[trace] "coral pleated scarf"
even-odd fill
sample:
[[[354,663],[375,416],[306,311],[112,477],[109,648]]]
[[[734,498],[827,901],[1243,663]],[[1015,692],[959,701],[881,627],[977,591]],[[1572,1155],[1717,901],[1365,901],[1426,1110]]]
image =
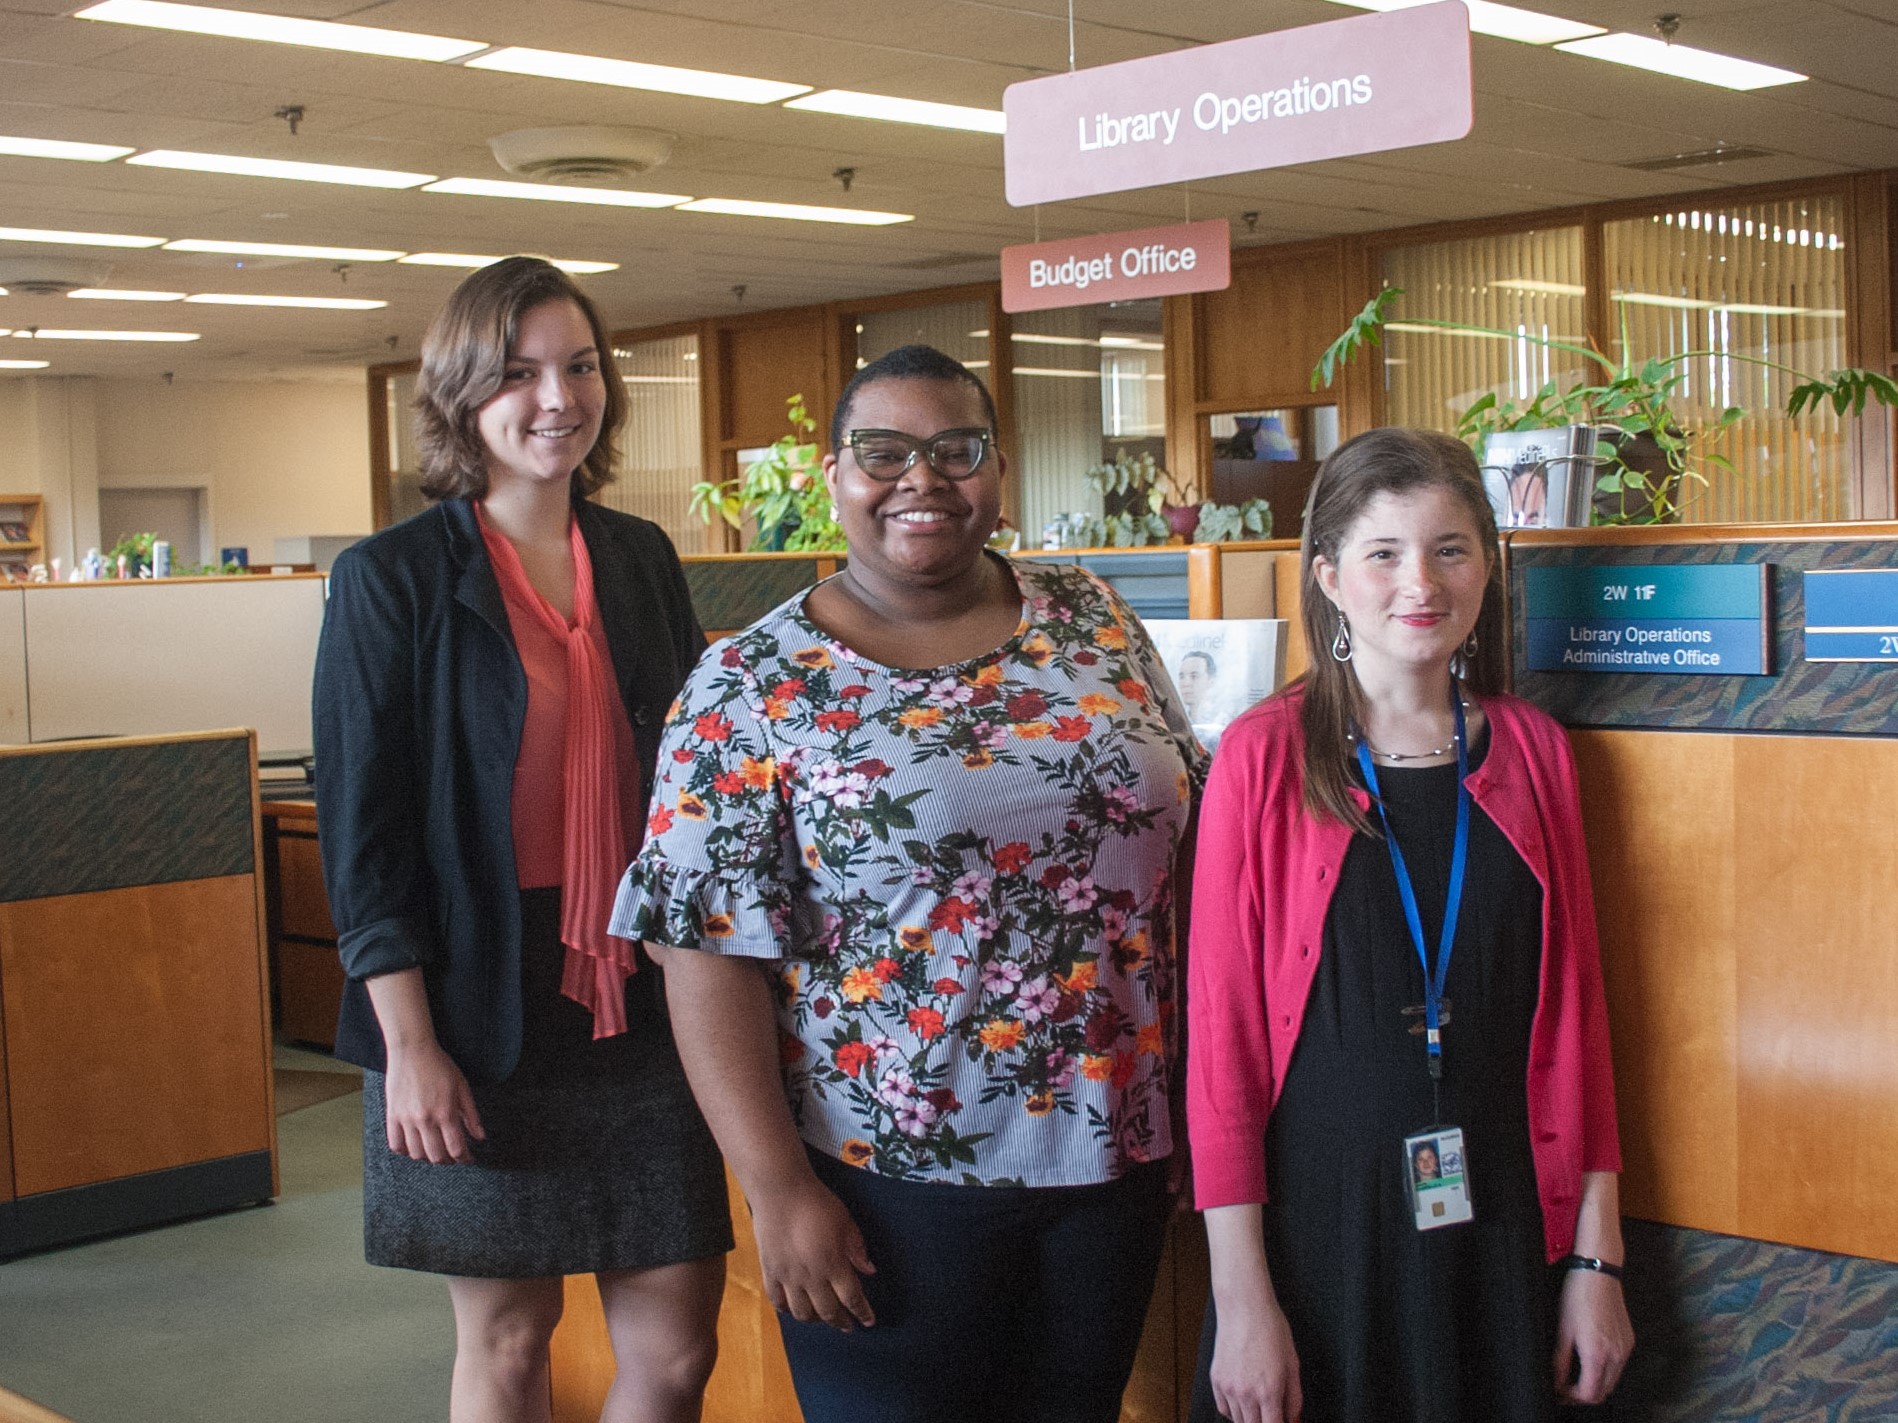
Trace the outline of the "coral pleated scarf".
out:
[[[624,983],[637,968],[634,946],[607,933],[616,890],[628,858],[614,720],[625,720],[599,620],[591,562],[577,519],[569,525],[575,576],[574,615],[571,623],[533,586],[512,543],[482,517],[480,529],[512,617],[529,613],[553,642],[565,649],[565,731],[560,773],[563,795],[561,940],[565,948],[561,993],[592,1012],[595,1040],[626,1032]]]

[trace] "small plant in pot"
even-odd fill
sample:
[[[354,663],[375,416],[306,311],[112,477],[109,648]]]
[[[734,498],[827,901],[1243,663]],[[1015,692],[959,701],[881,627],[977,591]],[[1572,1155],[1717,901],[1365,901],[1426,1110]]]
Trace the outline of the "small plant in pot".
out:
[[[1898,383],[1878,372],[1855,367],[1813,375],[1775,361],[1738,352],[1694,350],[1644,361],[1616,360],[1594,346],[1470,323],[1406,316],[1405,324],[1521,342],[1580,357],[1597,378],[1560,389],[1550,381],[1525,401],[1504,400],[1491,393],[1478,398],[1459,418],[1457,434],[1482,454],[1491,434],[1584,425],[1595,427],[1603,456],[1597,463],[1592,521],[1605,524],[1652,524],[1676,521],[1697,487],[1707,486],[1706,467],[1734,474],[1733,465],[1708,444],[1747,416],[1743,408],[1729,405],[1711,420],[1696,425],[1677,409],[1676,398],[1687,379],[1689,362],[1715,356],[1780,372],[1796,381],[1785,411],[1790,418],[1829,405],[1839,415],[1862,413],[1868,400],[1898,408]],[[1403,288],[1388,287],[1372,299],[1326,351],[1311,375],[1312,390],[1331,385],[1341,367],[1367,345],[1378,346]],[[1622,348],[1630,347],[1624,328]]]
[[[1126,547],[1170,542],[1222,542],[1248,537],[1270,538],[1273,514],[1265,499],[1252,499],[1241,505],[1192,502],[1192,490],[1159,465],[1150,452],[1133,457],[1122,447],[1114,460],[1091,468],[1085,478],[1103,494],[1104,507],[1111,509],[1118,503],[1123,507],[1102,517],[1099,536],[1107,546]]]
[[[689,508],[707,523],[720,516],[731,528],[741,530],[747,518],[756,518],[757,532],[751,551],[833,551],[845,548],[843,532],[831,514],[831,502],[823,481],[819,447],[813,440],[817,427],[800,394],[789,397],[786,402],[791,431],[774,442],[761,458],[745,466],[738,478],[720,482],[702,481],[692,487]]]

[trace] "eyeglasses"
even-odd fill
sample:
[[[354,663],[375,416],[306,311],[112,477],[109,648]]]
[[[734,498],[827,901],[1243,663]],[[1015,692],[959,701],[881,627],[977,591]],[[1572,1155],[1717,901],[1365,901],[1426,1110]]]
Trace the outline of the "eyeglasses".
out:
[[[910,469],[921,455],[936,473],[952,481],[963,481],[975,475],[985,461],[994,433],[987,428],[963,428],[943,431],[926,439],[917,439],[901,432],[881,429],[852,429],[846,441],[862,473],[877,482],[894,482]]]

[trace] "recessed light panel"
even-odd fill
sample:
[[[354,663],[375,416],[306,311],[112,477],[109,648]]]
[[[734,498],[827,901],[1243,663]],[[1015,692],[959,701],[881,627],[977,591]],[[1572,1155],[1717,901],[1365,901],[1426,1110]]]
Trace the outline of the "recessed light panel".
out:
[[[94,162],[106,162],[134,153],[134,148],[110,145],[6,136],[0,136],[0,155],[44,158]]]
[[[158,342],[169,343],[198,341],[200,333],[160,331],[138,331],[41,328],[32,333],[16,331],[15,337],[31,335],[36,340],[71,340],[117,342]]]
[[[197,293],[184,298],[189,303],[241,306],[299,308],[307,309],[360,311],[384,308],[389,304],[385,301],[373,299],[258,295],[227,293]]]
[[[477,269],[504,260],[503,256],[448,253],[422,252],[402,256],[399,260],[401,264]],[[607,262],[546,258],[550,264],[571,274],[584,275],[601,273],[616,270],[620,264]]]
[[[810,91],[811,86],[737,75],[530,48],[508,47],[469,60],[464,67],[738,102],[769,105]]]
[[[85,288],[67,292],[68,299],[79,299],[143,302],[169,302],[182,301],[186,294],[181,292],[149,291],[145,290]]]
[[[681,205],[680,211],[870,226],[880,226],[913,221],[914,215],[900,213],[730,199],[700,199]]]
[[[76,18],[230,38],[258,40],[371,55],[441,62],[454,59],[485,49],[487,43],[402,31],[151,0],[106,0],[75,13]]]
[[[50,244],[126,248],[150,248],[165,245],[165,238],[30,228],[0,227],[0,240]]]
[[[1007,125],[1003,111],[843,90],[826,90],[789,101],[783,107],[846,116],[1002,135]]]
[[[40,360],[24,360],[0,359],[0,369],[9,370],[36,370],[49,368],[51,362]],[[0,331],[0,335],[7,334]]]
[[[1547,45],[1605,33],[1601,27],[1487,0],[1464,0],[1470,16],[1470,28],[1475,33],[1536,45]],[[1386,12],[1413,8],[1436,0],[1331,0],[1335,3],[1359,9]]]
[[[469,178],[451,178],[428,184],[422,191],[455,195],[477,196],[639,208],[670,208],[691,201],[690,196],[611,189]]]
[[[168,150],[143,152],[127,160],[128,165],[156,167],[210,173],[328,183],[396,190],[414,188],[436,180],[434,175],[327,164]]]
[[[400,250],[366,249],[299,244],[285,244],[195,239],[180,239],[163,244],[166,250],[228,255],[296,258],[352,262],[383,262],[396,260],[404,255]]]
[[[1800,82],[1810,77],[1796,72],[1644,36],[1616,33],[1557,45],[1560,50],[1640,69],[1735,90],[1746,91]]]

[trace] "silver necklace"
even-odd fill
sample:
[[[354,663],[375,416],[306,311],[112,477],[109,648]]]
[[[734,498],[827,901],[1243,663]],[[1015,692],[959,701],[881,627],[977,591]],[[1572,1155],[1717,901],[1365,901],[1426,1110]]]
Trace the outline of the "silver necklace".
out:
[[[1361,740],[1373,756],[1395,763],[1430,759],[1450,754],[1456,747],[1461,739],[1453,733],[1450,741],[1441,747],[1418,752],[1407,753],[1380,750],[1358,731],[1348,732],[1348,740],[1355,742]],[[1471,703],[1465,699],[1462,704],[1466,711],[1471,708]]]

